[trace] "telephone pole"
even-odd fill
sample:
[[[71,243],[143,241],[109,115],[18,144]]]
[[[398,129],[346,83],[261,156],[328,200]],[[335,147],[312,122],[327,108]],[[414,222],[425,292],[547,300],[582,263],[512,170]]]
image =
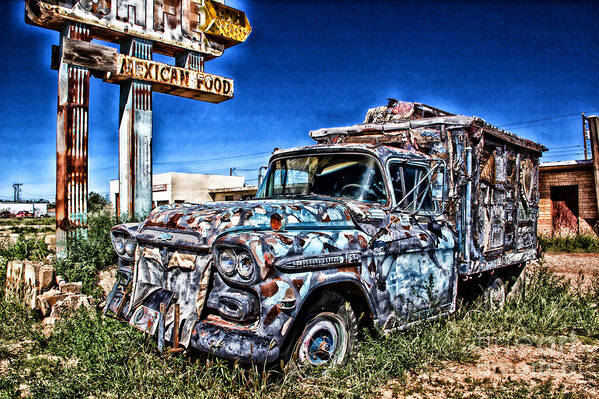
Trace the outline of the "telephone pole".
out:
[[[14,202],[19,202],[21,199],[20,195],[22,188],[23,183],[15,183],[13,184],[14,196]]]

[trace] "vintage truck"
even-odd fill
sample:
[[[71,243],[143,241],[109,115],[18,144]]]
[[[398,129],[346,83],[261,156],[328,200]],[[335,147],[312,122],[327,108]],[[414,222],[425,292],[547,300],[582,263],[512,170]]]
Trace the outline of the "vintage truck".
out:
[[[343,362],[355,345],[361,323],[391,330],[454,312],[459,292],[469,285],[482,287],[492,304],[502,305],[510,282],[528,261],[538,258],[536,227],[538,208],[538,159],[546,148],[493,126],[476,117],[459,116],[422,104],[390,100],[388,105],[369,110],[364,123],[352,126],[323,129],[309,132],[316,145],[274,152],[254,201],[166,205],[155,209],[142,223],[116,225],[110,234],[119,259],[118,280],[106,301],[105,312],[157,337],[160,351],[170,344],[173,352],[189,348],[244,362],[268,363],[291,359],[302,365],[324,365]]]

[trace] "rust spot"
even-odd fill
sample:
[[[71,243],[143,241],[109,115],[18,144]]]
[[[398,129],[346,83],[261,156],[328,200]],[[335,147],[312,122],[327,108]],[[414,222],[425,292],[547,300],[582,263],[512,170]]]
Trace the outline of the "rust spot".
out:
[[[346,209],[345,208],[344,213],[347,221],[348,219],[348,222],[351,218],[351,216],[348,210]]]
[[[304,284],[304,280],[302,279],[294,279],[292,282],[295,288],[299,291],[303,285]]]
[[[278,306],[276,305],[271,308],[271,309],[267,314],[265,317],[264,324],[266,325],[270,325],[277,317],[281,312]]]
[[[329,213],[325,214],[323,218],[322,219],[323,222],[330,222],[331,220],[329,215],[327,214]]]
[[[185,215],[182,213],[176,213],[168,219],[167,224],[166,222],[165,227],[170,228],[177,228],[178,226],[179,219]]]
[[[348,243],[352,243],[356,240],[355,239],[354,235],[346,233],[344,234],[346,238],[348,241]]]
[[[358,236],[358,241],[361,247],[365,249],[367,248],[368,244],[368,243],[365,238],[361,235]]]
[[[262,296],[266,298],[273,296],[278,290],[277,280],[273,280],[260,286],[260,291]]]
[[[295,298],[295,295],[293,290],[292,287],[289,287],[286,291],[284,297],[284,299],[290,299]]]
[[[401,227],[405,230],[411,230],[412,226],[411,228],[411,225],[401,225]]]
[[[288,245],[292,245],[293,243],[293,239],[285,235],[281,234],[277,234],[277,238],[279,238],[279,239],[283,244]]]
[[[339,273],[340,272],[351,273],[357,274],[357,267],[355,266],[348,266],[346,267],[341,267],[337,269]]]
[[[273,267],[262,267],[261,270],[261,275],[264,281],[270,278],[271,278],[274,273]]]
[[[266,266],[271,266],[274,259],[274,255],[272,253],[268,252],[267,251],[264,255],[264,262]]]
[[[426,241],[428,238],[428,236],[424,233],[420,233],[419,236],[420,240]]]
[[[413,236],[408,232],[406,232],[404,233],[406,238],[409,238]]]
[[[371,260],[371,261],[368,266],[368,270],[370,274],[374,275],[376,271],[376,266],[374,260]]]

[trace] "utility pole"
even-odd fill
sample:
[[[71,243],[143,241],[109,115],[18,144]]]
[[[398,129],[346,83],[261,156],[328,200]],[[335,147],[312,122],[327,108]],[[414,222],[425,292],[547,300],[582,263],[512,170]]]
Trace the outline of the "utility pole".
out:
[[[587,127],[587,122],[586,117],[584,113],[582,113],[582,131],[583,135],[584,151],[585,160],[588,160],[588,141],[590,140],[589,133]]]
[[[597,206],[599,211],[599,117],[594,115],[586,117],[585,118],[588,124],[588,129],[590,137],[591,147],[591,152],[593,164],[594,173],[595,181],[595,189],[597,201]]]
[[[23,183],[15,183],[13,184],[14,196],[14,202],[19,202],[21,199],[20,195],[22,188]]]

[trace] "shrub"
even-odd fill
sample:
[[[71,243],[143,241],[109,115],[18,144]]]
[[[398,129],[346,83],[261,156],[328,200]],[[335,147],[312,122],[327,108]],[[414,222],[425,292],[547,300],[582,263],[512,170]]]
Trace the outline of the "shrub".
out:
[[[561,252],[599,252],[599,237],[591,234],[581,234],[583,235],[563,236],[556,236],[552,237],[548,236],[539,236],[539,242],[544,251]]]
[[[99,294],[99,288],[97,287],[98,277],[98,272],[117,262],[118,258],[112,246],[110,236],[110,229],[115,225],[120,223],[119,219],[107,213],[100,213],[89,217],[88,223],[87,235],[76,238],[69,242],[67,258],[56,260],[55,266],[56,272],[64,277],[68,281],[82,281],[84,286],[84,291],[89,294],[95,295]]]
[[[5,284],[7,267],[8,262],[12,260],[44,260],[49,253],[47,246],[42,239],[33,238],[29,239],[26,239],[21,235],[15,244],[12,243],[7,239],[0,240],[0,285],[3,289],[0,289],[0,300],[2,300],[4,294],[4,290],[3,288]]]

